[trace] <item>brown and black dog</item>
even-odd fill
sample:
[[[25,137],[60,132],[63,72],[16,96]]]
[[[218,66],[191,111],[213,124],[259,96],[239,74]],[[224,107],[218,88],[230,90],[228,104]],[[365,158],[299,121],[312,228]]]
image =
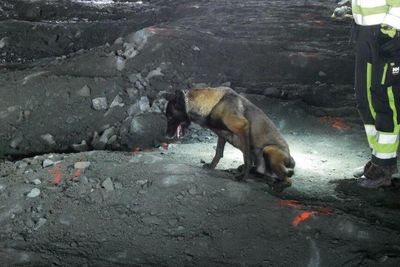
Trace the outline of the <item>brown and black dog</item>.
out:
[[[214,88],[210,88],[187,90],[177,90],[173,99],[169,100],[166,110],[167,121],[168,125],[166,134],[168,138],[180,137],[192,121],[204,127],[210,129],[218,135],[218,141],[215,155],[211,163],[204,166],[214,169],[223,155],[224,148],[226,141],[243,152],[244,165],[242,171],[237,177],[239,179],[247,178],[251,167],[255,166],[258,173],[265,174],[275,173],[279,181],[291,184],[289,178],[294,174],[293,169],[295,165],[295,161],[290,155],[289,148],[287,143],[274,124],[266,115],[263,111],[256,106],[247,99],[237,93],[232,89],[228,87],[218,87]]]

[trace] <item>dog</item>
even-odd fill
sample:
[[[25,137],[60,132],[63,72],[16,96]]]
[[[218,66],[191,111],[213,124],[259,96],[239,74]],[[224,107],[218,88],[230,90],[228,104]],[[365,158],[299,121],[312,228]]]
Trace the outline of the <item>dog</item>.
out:
[[[176,90],[175,95],[169,101],[166,108],[167,125],[166,138],[180,138],[184,133],[186,128],[193,122],[211,130],[217,134],[218,138],[215,156],[210,163],[203,166],[214,170],[223,155],[224,149],[226,142],[241,150],[243,154],[244,165],[242,165],[240,173],[235,177],[239,180],[248,178],[251,168],[255,167],[256,171],[261,174],[268,175],[275,174],[278,181],[291,184],[290,178],[294,173],[295,162],[290,153],[288,144],[278,130],[272,121],[268,118],[264,112],[244,97],[238,94],[232,89],[228,87],[219,87],[213,88],[208,88],[187,90]]]

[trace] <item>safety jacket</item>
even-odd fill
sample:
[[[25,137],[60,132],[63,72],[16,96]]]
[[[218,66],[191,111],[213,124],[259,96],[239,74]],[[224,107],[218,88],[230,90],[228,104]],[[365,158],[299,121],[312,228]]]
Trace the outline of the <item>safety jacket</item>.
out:
[[[400,0],[352,0],[352,10],[354,19],[356,24],[366,26],[384,24],[388,25],[400,30]]]

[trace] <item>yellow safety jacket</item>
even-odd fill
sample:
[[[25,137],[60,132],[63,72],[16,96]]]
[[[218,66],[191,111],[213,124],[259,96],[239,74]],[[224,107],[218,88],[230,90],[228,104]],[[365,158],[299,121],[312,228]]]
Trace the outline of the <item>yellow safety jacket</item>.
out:
[[[393,27],[400,31],[400,0],[352,0],[352,10],[354,19],[356,24],[365,26],[374,25],[385,24]]]

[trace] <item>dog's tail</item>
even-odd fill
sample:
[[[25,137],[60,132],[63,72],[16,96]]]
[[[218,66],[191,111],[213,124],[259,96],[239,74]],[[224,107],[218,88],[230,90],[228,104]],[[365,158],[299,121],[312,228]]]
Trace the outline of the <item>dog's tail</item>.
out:
[[[264,159],[265,159],[267,163],[268,161],[272,171],[280,178],[283,180],[287,179],[289,177],[293,176],[294,172],[295,162],[293,158],[286,152],[279,148],[278,146],[274,145],[270,145],[265,147],[264,147],[263,151]]]

